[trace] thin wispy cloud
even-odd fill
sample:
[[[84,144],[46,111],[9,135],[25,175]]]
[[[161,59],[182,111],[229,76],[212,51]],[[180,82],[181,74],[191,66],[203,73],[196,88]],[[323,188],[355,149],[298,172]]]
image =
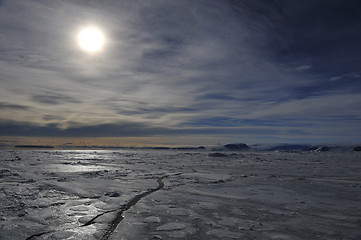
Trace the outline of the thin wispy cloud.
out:
[[[361,35],[359,29],[361,17],[357,10],[361,5],[356,1],[276,1],[166,1],[50,1],[36,0],[26,1],[8,0],[0,3],[0,28],[3,34],[0,38],[0,83],[1,135],[32,136],[138,136],[163,136],[168,139],[172,135],[199,136],[217,136],[225,141],[240,138],[270,141],[284,139],[303,140],[309,138],[326,139],[331,135],[342,140],[348,137],[354,139],[361,133],[356,120],[360,118],[359,105],[361,100],[360,65],[359,56]],[[93,55],[82,52],[76,41],[76,34],[83,26],[95,25],[104,31],[106,42],[103,51]]]

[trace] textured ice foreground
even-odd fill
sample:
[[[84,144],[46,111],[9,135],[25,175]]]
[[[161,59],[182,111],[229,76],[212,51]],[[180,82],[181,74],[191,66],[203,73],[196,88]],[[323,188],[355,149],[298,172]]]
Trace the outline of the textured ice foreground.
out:
[[[136,150],[108,151],[39,151],[26,150],[22,151],[0,151],[0,239],[90,239],[257,239],[361,239],[361,154],[356,152],[339,153],[335,152],[316,153],[254,152],[224,152],[226,156],[220,154],[209,156],[207,151]],[[124,210],[127,203],[129,208]],[[161,183],[160,177],[164,177]]]

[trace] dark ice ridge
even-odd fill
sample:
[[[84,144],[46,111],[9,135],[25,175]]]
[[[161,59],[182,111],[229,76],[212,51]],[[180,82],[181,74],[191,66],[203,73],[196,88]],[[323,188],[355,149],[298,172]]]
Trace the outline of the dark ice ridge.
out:
[[[100,214],[99,214],[87,222],[80,226],[81,227],[89,226],[89,225],[93,224],[96,219],[104,215],[105,214],[113,212],[118,211],[115,218],[111,221],[108,228],[102,237],[101,240],[108,240],[111,235],[114,231],[120,222],[124,219],[123,214],[126,211],[136,204],[137,202],[148,195],[161,189],[165,186],[164,185],[163,179],[169,176],[164,176],[157,179],[158,184],[157,188],[150,189],[147,191],[142,193],[135,196],[127,203],[121,206],[120,208],[112,210],[107,211]],[[28,240],[32,240],[45,234],[51,233],[55,232],[55,230],[34,234],[25,239]],[[71,230],[69,229],[64,229],[67,230]],[[175,174],[178,175],[180,174]]]

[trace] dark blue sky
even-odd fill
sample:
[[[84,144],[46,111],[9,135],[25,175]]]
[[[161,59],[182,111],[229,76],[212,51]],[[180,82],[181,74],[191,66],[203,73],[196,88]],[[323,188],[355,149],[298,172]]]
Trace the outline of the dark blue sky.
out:
[[[288,0],[222,0],[155,0],[143,1],[139,0],[99,1],[95,0],[57,1],[33,0],[26,1],[6,0],[0,2],[0,136],[64,137],[152,137],[155,143],[190,144],[211,144],[233,142],[361,142],[361,1],[309,0],[304,1]],[[80,49],[76,41],[77,31],[88,25],[96,26],[103,31],[106,37],[106,43],[101,53],[87,54]]]

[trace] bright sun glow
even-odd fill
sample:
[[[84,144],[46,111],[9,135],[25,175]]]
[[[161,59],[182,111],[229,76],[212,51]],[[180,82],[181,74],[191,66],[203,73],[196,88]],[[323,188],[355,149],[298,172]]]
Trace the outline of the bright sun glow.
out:
[[[98,51],[102,50],[103,47],[105,43],[105,37],[103,33],[97,28],[93,27],[85,27],[87,28],[83,28],[78,34],[77,37],[78,43],[81,48],[87,52],[92,53],[98,52]]]

